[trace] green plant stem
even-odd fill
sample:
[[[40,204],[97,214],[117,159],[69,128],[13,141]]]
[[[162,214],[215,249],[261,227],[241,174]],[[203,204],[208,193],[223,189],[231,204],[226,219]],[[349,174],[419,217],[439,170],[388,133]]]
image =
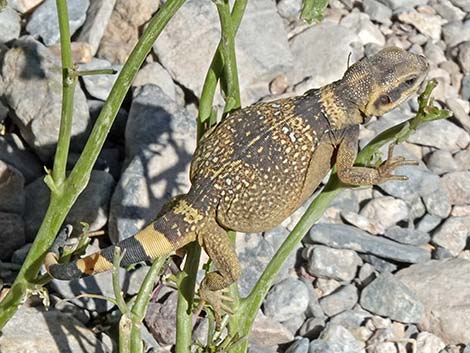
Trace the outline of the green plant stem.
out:
[[[205,79],[200,99],[198,118],[198,139],[204,132],[204,125],[211,116],[212,112],[212,107],[217,84],[218,81],[223,71],[223,64],[221,54],[222,39],[218,46],[207,73]],[[245,9],[247,5],[247,0],[236,0],[233,6],[231,14],[233,30],[233,35],[235,36],[237,32],[244,14]]]
[[[305,213],[273,257],[253,289],[247,297],[241,300],[240,306],[238,310],[231,320],[236,321],[239,326],[239,334],[242,336],[248,336],[256,316],[264,298],[272,285],[280,268],[287,258],[295,249],[308,231],[318,220],[331,202],[340,192],[349,187],[341,183],[333,171],[332,175],[324,188],[312,202]],[[357,161],[370,161],[370,157],[374,155],[378,152],[378,148],[388,142],[395,142],[404,136],[408,136],[419,126],[427,122],[438,119],[446,118],[450,115],[448,111],[428,106],[428,104],[432,104],[430,97],[431,92],[437,83],[432,79],[419,99],[420,105],[419,110],[415,117],[405,122],[386,130],[380,134],[359,152]],[[248,340],[233,349],[231,353],[243,353],[247,351]]]
[[[179,275],[178,292],[176,331],[176,342],[175,353],[190,353],[192,333],[192,307],[194,296],[196,281],[200,258],[201,248],[197,242],[192,242],[186,247],[187,251],[186,261],[183,272]]]
[[[62,104],[60,128],[57,146],[55,155],[53,172],[52,174],[54,186],[50,191],[54,193],[59,193],[63,192],[63,186],[66,176],[66,167],[71,137],[73,106],[73,100],[77,79],[70,74],[74,69],[72,59],[70,35],[68,10],[66,0],[56,0],[60,35],[62,70]]]
[[[241,104],[238,78],[235,49],[235,33],[230,12],[230,5],[228,0],[221,0],[216,2],[219,18],[221,25],[221,51],[220,51],[223,63],[223,70],[224,74],[223,79],[223,87],[225,87],[225,99],[226,103],[224,109],[224,113],[228,113],[232,110],[240,108]]]
[[[51,193],[51,199],[45,216],[34,242],[16,279],[9,292],[0,304],[0,331],[13,315],[26,297],[28,289],[35,289],[34,281],[39,271],[44,255],[53,243],[54,238],[73,204],[85,187],[89,179],[92,168],[102,147],[116,115],[137,71],[152,47],[153,43],[171,18],[186,0],[169,0],[163,5],[152,19],[123,67],[111,92],[98,118],[83,152],[70,175],[64,183],[64,188],[62,194]]]
[[[303,4],[301,13],[300,18],[310,24],[314,22],[319,22],[323,20],[323,14],[325,9],[328,4],[328,0],[303,0]]]

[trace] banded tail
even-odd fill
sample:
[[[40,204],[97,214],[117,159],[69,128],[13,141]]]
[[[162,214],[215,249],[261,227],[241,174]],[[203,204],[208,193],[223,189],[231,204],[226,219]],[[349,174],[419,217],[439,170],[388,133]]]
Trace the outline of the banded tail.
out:
[[[60,235],[45,257],[44,263],[47,271],[53,278],[64,280],[69,280],[92,275],[112,269],[112,264],[114,253],[116,246],[120,246],[121,252],[125,249],[125,253],[120,265],[124,267],[142,261],[150,261],[155,259],[160,256],[168,255],[174,251],[195,240],[196,236],[194,224],[190,227],[187,227],[186,216],[182,220],[182,215],[177,208],[173,208],[133,236],[117,243],[104,249],[69,263],[59,264],[58,260],[60,256],[59,247],[63,246],[66,236]]]

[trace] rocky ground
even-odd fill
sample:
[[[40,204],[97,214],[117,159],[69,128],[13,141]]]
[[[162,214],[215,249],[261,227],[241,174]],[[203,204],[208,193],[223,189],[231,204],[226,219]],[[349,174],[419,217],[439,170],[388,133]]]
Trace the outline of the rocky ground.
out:
[[[407,353],[470,353],[470,247],[468,241],[470,233],[470,0],[331,0],[322,23],[309,26],[297,20],[301,0],[250,0],[236,42],[243,106],[267,97],[297,94],[340,78],[348,65],[348,55],[353,61],[391,44],[426,56],[432,65],[429,75],[440,82],[434,94],[439,104],[455,114],[449,120],[432,122],[421,128],[396,152],[421,162],[418,167],[402,167],[398,173],[410,176],[407,182],[390,182],[373,188],[349,190],[338,197],[289,260],[265,300],[251,339],[250,352],[329,353]],[[106,229],[112,242],[128,237],[153,218],[165,200],[188,189],[188,167],[195,144],[195,116],[204,77],[220,35],[215,5],[209,0],[188,0],[155,44],[117,118],[86,189],[65,221],[80,229],[80,222],[87,222],[92,230]],[[0,15],[0,227],[0,276],[7,288],[16,272],[4,263],[21,264],[41,222],[48,203],[43,166],[51,167],[59,125],[61,94],[58,33],[54,0],[9,0],[9,6]],[[98,300],[84,299],[58,303],[47,313],[37,305],[24,306],[6,327],[0,345],[2,353],[23,351],[28,346],[28,352],[111,352],[112,340],[105,334],[96,335],[92,329],[106,317],[111,324],[117,315],[112,305]],[[121,67],[144,25],[158,8],[158,0],[68,0],[75,59],[82,69]],[[278,227],[261,235],[238,235],[237,248],[242,265],[241,294],[247,294],[264,267],[304,211],[300,210]],[[115,78],[110,75],[84,78],[76,89],[70,163],[75,162]],[[151,304],[146,319],[145,340],[156,351],[167,351],[174,340],[176,293],[163,289],[159,301]],[[50,289],[52,302],[86,292],[113,295],[109,272],[90,278],[69,282],[52,282]],[[386,128],[411,117],[418,107],[415,99],[378,120],[372,120],[362,131],[362,144]],[[145,272],[144,266],[131,274],[122,272],[125,293],[133,295]],[[196,322],[195,335],[203,340],[207,321]]]

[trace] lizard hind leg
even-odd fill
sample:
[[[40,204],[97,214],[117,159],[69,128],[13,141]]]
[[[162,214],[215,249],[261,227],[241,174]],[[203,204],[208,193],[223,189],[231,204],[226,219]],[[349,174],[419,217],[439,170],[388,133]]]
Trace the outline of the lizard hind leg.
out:
[[[226,288],[239,279],[241,271],[239,263],[233,246],[227,234],[226,230],[214,221],[208,224],[199,232],[198,237],[199,242],[215,265],[216,271],[208,273],[201,283],[199,289],[200,303],[196,311],[201,310],[204,304],[208,304],[212,306],[215,316],[217,325],[219,325],[221,320],[221,315],[225,313],[233,314],[233,310],[225,303],[232,302],[234,300],[223,293]]]

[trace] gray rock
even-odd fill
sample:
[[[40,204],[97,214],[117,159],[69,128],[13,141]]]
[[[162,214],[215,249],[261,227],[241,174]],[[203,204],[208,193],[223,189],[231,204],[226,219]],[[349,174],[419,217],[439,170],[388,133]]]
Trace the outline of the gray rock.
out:
[[[305,312],[308,306],[309,299],[308,296],[308,290],[303,282],[293,278],[287,278],[272,287],[268,293],[264,301],[264,312],[267,317],[277,321],[284,321],[301,314]],[[295,296],[291,295],[296,292]]]
[[[391,25],[392,10],[388,7],[376,0],[364,0],[362,4],[363,6],[364,12],[368,14],[371,20],[387,25]]]
[[[393,320],[399,321],[405,323],[417,323],[421,322],[424,310],[423,305],[415,293],[396,277],[389,273],[383,273],[367,286],[363,290],[361,294],[360,303],[363,308],[375,314],[388,317]]]
[[[317,338],[325,326],[325,319],[323,318],[319,318],[313,317],[306,320],[299,330],[298,334],[303,337],[305,337],[311,339]]]
[[[347,310],[329,319],[329,324],[340,325],[352,332],[359,327],[363,325],[367,318],[371,318],[372,314],[364,310],[357,305],[353,310]]]
[[[437,65],[446,61],[446,57],[443,49],[438,45],[432,42],[432,40],[428,40],[424,48],[424,53],[425,55],[431,63]]]
[[[117,143],[119,145],[124,145],[125,136],[124,138],[126,125],[127,124],[128,112],[121,108],[115,118],[110,131],[107,137],[107,140]],[[99,115],[105,102],[98,100],[88,99],[87,103],[88,103],[91,119],[94,123]]]
[[[442,218],[446,218],[450,213],[451,207],[448,196],[445,190],[439,189],[429,194],[423,196],[423,201],[429,214]]]
[[[342,18],[341,25],[353,31],[358,37],[363,45],[370,43],[382,46],[385,44],[385,38],[381,31],[371,22],[369,16],[366,14],[358,11],[354,11]]]
[[[45,0],[33,13],[26,26],[26,30],[31,34],[35,36],[40,36],[43,40],[47,47],[57,43],[60,39],[60,35],[57,14],[56,2],[53,0]],[[86,14],[89,4],[89,0],[69,0],[67,3],[69,19],[70,32],[72,36],[77,29],[81,27],[86,18]]]
[[[417,197],[413,199],[408,201],[407,203],[410,211],[409,212],[409,222],[418,218],[421,218],[426,213],[426,209],[425,206],[420,197]]]
[[[427,244],[430,240],[430,236],[428,233],[414,229],[407,228],[403,228],[398,226],[394,226],[387,229],[385,233],[386,237],[401,243],[406,244],[418,246]]]
[[[441,222],[443,220],[439,217],[428,214],[426,214],[417,224],[416,230],[423,232],[429,232],[436,228]]]
[[[62,76],[58,59],[44,46],[30,37],[24,37],[14,43],[16,47],[9,50],[5,55],[2,70],[2,75],[4,86],[4,100],[14,112],[14,121],[18,126],[22,136],[28,144],[39,156],[43,161],[47,161],[54,155],[60,126],[62,88]],[[71,151],[81,152],[85,138],[84,134],[87,130],[90,121],[86,98],[78,84],[74,96]]]
[[[166,95],[173,100],[177,101],[177,86],[176,86],[167,70],[157,62],[153,62],[146,65],[141,69],[140,69],[135,78],[132,85],[135,87],[143,86],[147,84],[151,84],[159,86]]]
[[[417,335],[416,342],[416,346],[418,352],[440,353],[439,352],[447,346],[442,340],[442,339],[431,333],[427,332],[421,332]]]
[[[369,219],[371,223],[375,224],[379,234],[383,234],[386,229],[402,220],[408,219],[409,211],[407,203],[400,199],[396,199],[390,196],[384,196],[386,197],[381,197],[370,200],[363,208],[359,214]]]
[[[21,30],[20,17],[16,11],[9,7],[5,7],[0,13],[0,43],[8,42],[19,37],[20,31]]]
[[[99,338],[88,328],[77,320],[71,315],[55,310],[42,311],[32,307],[22,306],[5,326],[3,330],[3,335],[0,339],[0,344],[3,353],[29,352],[34,353],[44,352],[53,353],[69,352],[84,353],[88,352],[101,353],[109,353],[113,352],[113,344],[111,339],[106,335],[101,333]]]
[[[11,257],[11,261],[12,263],[22,265],[30,249],[31,249],[32,243],[27,243],[18,249],[14,251]]]
[[[333,352],[332,349],[329,344],[325,341],[321,339],[318,339],[311,342],[310,343],[309,349],[309,353],[328,353]]]
[[[455,154],[454,158],[456,162],[459,166],[460,168],[458,169],[463,170],[470,170],[470,149],[464,149],[466,150],[459,151],[459,152]]]
[[[443,150],[435,150],[429,157],[427,161],[427,167],[436,174],[442,175],[443,174],[459,170],[459,166],[454,159],[452,155],[449,151]]]
[[[82,227],[80,222],[84,222],[90,225],[90,231],[94,231],[102,228],[107,222],[109,202],[114,185],[114,180],[111,175],[103,171],[92,171],[89,183],[80,195],[66,218],[65,223],[72,225],[76,231],[81,232]],[[43,178],[40,178],[31,183],[25,188],[26,198],[26,205],[24,219],[25,219],[27,239],[30,241],[33,240],[46,212],[49,202],[50,193],[48,188],[44,183]]]
[[[248,3],[246,11],[250,15],[245,17],[241,23],[236,40],[237,60],[242,100],[245,104],[250,104],[269,94],[269,82],[279,74],[289,72],[293,65],[293,59],[288,47],[287,36],[281,18],[277,12],[275,3],[271,1],[255,0]],[[199,97],[210,60],[201,60],[201,58],[211,58],[220,38],[219,25],[216,9],[212,3],[195,0],[189,0],[178,12],[162,33],[154,46],[154,50],[163,66],[168,70],[176,81],[194,92]],[[269,28],[269,31],[260,31],[259,28]]]
[[[441,34],[442,24],[445,23],[440,16],[432,15],[415,11],[411,11],[407,12],[403,12],[398,15],[399,20],[404,23],[410,24],[415,27],[418,31],[424,35],[429,37],[435,42],[439,41]]]
[[[0,242],[2,245],[0,253],[0,260],[9,260],[14,251],[18,249],[26,243],[24,228],[24,224],[23,220],[20,215],[17,214],[0,212]]]
[[[462,21],[465,16],[465,12],[464,12],[457,7],[454,6],[451,1],[447,0],[442,0],[437,3],[432,4],[433,7],[439,15],[445,19],[450,22],[453,21]]]
[[[432,257],[433,260],[440,260],[452,258],[456,257],[452,255],[449,250],[439,246],[436,246],[436,248],[433,252]]]
[[[317,278],[315,281],[315,288],[320,294],[318,295],[324,296],[334,292],[336,290],[340,287],[341,287],[341,282],[337,281],[333,279]]]
[[[378,272],[383,273],[388,272],[392,273],[396,271],[398,267],[397,266],[397,265],[380,257],[374,255],[368,254],[364,254],[360,257],[367,263],[368,263],[373,266],[374,269]]]
[[[290,45],[292,53],[296,60],[291,82],[296,83],[310,77],[311,81],[306,89],[322,86],[333,81],[340,79],[343,75],[347,68],[347,59],[351,52],[351,44],[360,40],[350,29],[327,22],[323,22],[319,24],[307,29],[290,40]],[[306,46],[308,48],[316,48],[316,50],[305,50]],[[355,61],[355,56],[351,61]]]
[[[466,131],[451,122],[447,120],[436,120],[438,121],[433,121],[419,127],[415,133],[409,137],[408,142],[419,144],[421,145],[434,147],[438,149],[445,150],[452,152],[455,152],[466,147],[470,142],[470,137]]]
[[[249,234],[241,235],[236,237],[236,248],[242,271],[242,275],[238,284],[239,286],[240,295],[243,297],[248,295],[256,283],[269,262],[276,252],[279,247],[289,234],[289,231],[281,226],[279,226],[267,232],[262,236],[259,234]],[[277,277],[276,281],[279,281],[289,276],[288,272],[294,268],[296,260],[296,254],[294,251],[282,266]]]
[[[342,287],[338,290],[331,294],[320,299],[320,304],[325,314],[330,317],[334,316],[340,313],[353,308],[357,304],[358,300],[358,295],[356,287],[353,285],[347,285]]]
[[[337,279],[335,280],[350,282],[355,277],[358,268],[362,263],[361,259],[354,251],[350,250],[332,249],[325,246],[315,246],[311,252],[307,267],[307,271],[311,274],[317,277],[323,277]]]
[[[15,134],[12,133],[4,136],[0,136],[0,160],[14,167],[21,172],[25,179],[26,183],[29,183],[44,173],[42,165],[34,154],[27,150],[20,138]]]
[[[458,60],[464,74],[470,74],[470,40],[459,45],[459,51]]]
[[[28,12],[40,4],[43,0],[8,0],[8,5],[17,11],[23,14]]]
[[[465,75],[462,80],[461,87],[462,87],[461,91],[462,99],[466,100],[470,100],[470,75]]]
[[[427,261],[430,257],[430,253],[423,249],[416,247],[407,245],[399,244],[393,241],[387,239],[372,236],[351,226],[335,224],[318,224],[313,227],[308,236],[305,240],[319,243],[336,248],[341,248],[354,250],[363,253],[369,253],[389,259],[409,263],[422,262]]]
[[[397,273],[397,278],[404,283],[415,292],[420,300],[424,305],[424,316],[420,323],[420,330],[427,331],[439,337],[448,344],[459,344],[463,343],[468,344],[469,340],[470,323],[468,319],[470,312],[470,306],[468,300],[468,293],[470,293],[470,283],[466,276],[470,270],[470,261],[462,259],[447,259],[449,260],[431,261],[425,263],[411,266]],[[440,285],[430,285],[431,282]]]
[[[130,237],[138,231],[147,223],[154,219],[162,205],[171,197],[188,191],[190,185],[188,175],[189,163],[196,144],[196,120],[184,109],[179,107],[176,103],[163,93],[159,86],[148,85],[137,88],[134,92],[134,96],[126,128],[126,156],[125,169],[116,188],[111,201],[109,228],[110,238],[115,242]]]
[[[308,353],[309,351],[309,347],[310,341],[306,338],[300,338],[292,343],[287,349],[284,353]]]
[[[449,201],[451,205],[465,205],[470,203],[470,171],[463,171],[457,172],[449,173],[441,177],[441,184],[449,197]]]
[[[444,40],[448,47],[452,47],[457,45],[465,41],[470,41],[470,20],[468,20],[464,22],[457,21],[453,21],[448,23],[442,27],[442,32]]]
[[[300,12],[302,8],[302,0],[280,0],[277,4],[277,9],[280,16],[288,20],[289,21],[294,21],[299,18]]]
[[[440,246],[446,249],[454,256],[458,255],[466,247],[467,239],[470,234],[470,216],[465,217],[451,217],[446,220],[433,234],[432,239],[435,244]]]
[[[118,76],[118,73],[121,69],[122,65],[111,65],[107,60],[101,59],[93,58],[90,63],[84,64],[79,65],[79,69],[82,70],[113,69],[118,72],[113,75],[89,75],[83,76],[83,80],[87,91],[90,95],[101,100],[105,101],[110,93],[112,87]]]
[[[312,350],[312,343],[316,341],[313,341],[311,344],[309,353],[331,352],[332,353],[360,353],[364,347],[366,343],[360,341],[348,330],[342,326],[333,324],[329,324],[321,334],[320,339],[326,342],[328,346],[329,350],[321,351],[323,350],[318,351]]]
[[[23,214],[25,204],[24,181],[23,175],[15,168],[0,160],[0,212],[13,213],[20,215]]]
[[[175,344],[176,340],[176,314],[177,300],[178,296],[176,292],[172,291],[168,296],[163,303],[150,303],[145,316],[145,322],[150,331],[160,344]]]
[[[470,4],[465,0],[451,0],[452,4],[460,8],[464,11],[468,13],[469,11],[470,13]]]
[[[469,103],[457,98],[451,98],[446,100],[446,104],[452,112],[454,117],[461,126],[468,132],[470,132],[470,116],[468,113],[469,107]],[[467,53],[470,57],[470,41],[469,44],[469,52]],[[464,108],[465,104],[467,107],[467,112]]]
[[[363,287],[368,284],[376,277],[377,273],[376,269],[372,265],[368,263],[364,263],[364,265],[360,268],[359,272],[355,281],[355,283],[359,284],[359,288]]]
[[[258,312],[253,325],[249,341],[250,345],[265,346],[272,347],[280,344],[284,344],[292,341],[294,337],[290,331],[278,322],[269,317],[264,316],[261,312]]]
[[[413,8],[420,5],[426,5],[428,1],[429,0],[381,0],[382,3],[391,8],[393,9],[391,10],[396,10],[400,8],[406,8],[408,9]]]
[[[83,25],[77,38],[77,41],[81,42],[85,42],[89,44],[91,49],[91,55],[94,56],[97,51],[114,7],[117,0],[95,0],[91,2],[86,15],[86,20]]]

